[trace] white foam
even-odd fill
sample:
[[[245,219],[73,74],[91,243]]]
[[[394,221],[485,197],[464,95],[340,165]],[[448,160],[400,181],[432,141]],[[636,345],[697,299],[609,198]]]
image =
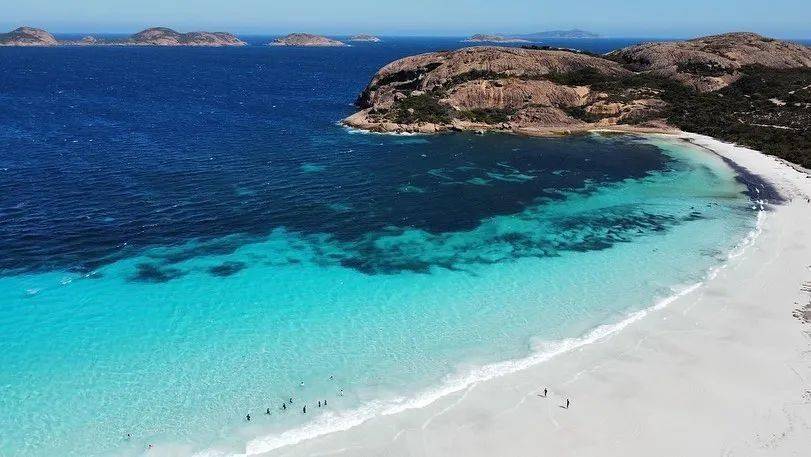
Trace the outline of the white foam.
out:
[[[728,261],[742,255],[755,241],[761,233],[766,214],[764,202],[757,202],[759,209],[756,226],[727,254],[727,261],[707,271],[703,280],[674,290],[672,295],[657,301],[650,307],[629,314],[622,320],[613,324],[604,324],[593,329],[584,336],[545,343],[539,346],[539,350],[527,357],[490,364],[475,368],[464,375],[450,376],[440,385],[409,398],[401,397],[389,400],[371,402],[349,411],[324,413],[308,424],[281,433],[253,439],[247,443],[244,454],[231,454],[232,457],[243,457],[261,454],[321,436],[353,428],[375,417],[395,414],[408,410],[426,407],[443,397],[466,389],[478,383],[520,371],[536,365],[573,350],[604,340],[643,318],[652,312],[663,309],[678,299],[696,291],[707,282],[715,278],[719,272],[728,266]],[[200,457],[211,454],[196,454],[196,457]]]
[[[342,123],[338,121],[337,125],[341,126],[350,134],[360,134],[375,135],[398,136],[426,136],[429,134],[417,132],[380,132],[374,131],[355,128]]]

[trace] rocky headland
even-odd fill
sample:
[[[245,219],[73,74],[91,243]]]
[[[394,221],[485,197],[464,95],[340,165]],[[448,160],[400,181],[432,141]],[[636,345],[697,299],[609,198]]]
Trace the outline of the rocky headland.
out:
[[[562,134],[599,129],[638,131],[692,131],[742,143],[811,167],[811,48],[747,33],[731,33],[686,41],[641,44],[603,55],[544,47],[526,46],[521,48],[485,46],[430,53],[400,59],[381,68],[356,100],[361,111],[343,120],[349,126],[379,132],[412,132],[431,133],[451,130],[502,131],[531,134]]]
[[[515,38],[507,37],[499,35],[487,34],[476,34],[466,39],[462,42],[477,43],[529,43],[529,41],[525,39],[519,38]]]
[[[0,35],[0,46],[54,46],[60,44],[53,35],[46,31],[41,29],[29,27],[20,27],[10,32]]]
[[[373,35],[363,34],[357,34],[359,35],[354,35],[349,38],[349,41],[356,42],[381,42],[382,40],[378,37]]]
[[[163,27],[150,28],[137,33],[125,39],[113,40],[98,39],[92,36],[87,36],[79,40],[57,41],[53,35],[44,30],[28,27],[21,27],[11,32],[0,35],[0,45],[5,46],[108,46],[207,46],[215,47],[224,46],[243,46],[247,44],[232,34],[223,32],[209,32],[201,31],[197,32],[181,33],[171,29]]]
[[[331,39],[323,36],[304,33],[295,33],[275,39],[270,45],[275,46],[312,46],[331,47],[346,46],[346,44],[338,40]]]

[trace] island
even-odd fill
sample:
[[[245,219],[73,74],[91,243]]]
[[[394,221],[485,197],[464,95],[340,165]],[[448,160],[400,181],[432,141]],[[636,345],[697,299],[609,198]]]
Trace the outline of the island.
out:
[[[572,29],[570,30],[556,30],[539,32],[523,35],[521,37],[533,40],[544,39],[571,39],[594,38],[601,38],[601,35],[588,31],[577,29]]]
[[[112,42],[109,44],[138,45],[161,46],[243,46],[247,44],[232,34],[223,32],[207,32],[203,31],[183,33],[164,27],[157,27],[147,29],[133,35],[128,39],[118,42]]]
[[[376,43],[381,41],[382,40],[378,37],[373,35],[363,34],[357,34],[359,35],[354,35],[350,37],[349,41],[358,42],[374,42]]]
[[[345,125],[372,131],[433,133],[452,130],[501,131],[537,135],[553,135],[604,129],[640,132],[690,131],[737,142],[811,167],[811,48],[750,33],[731,33],[684,41],[639,44],[603,55],[554,48],[485,46],[422,54],[397,60],[380,69],[355,102],[361,110],[344,120]]]
[[[304,33],[294,33],[276,39],[269,44],[272,46],[292,46],[315,47],[332,47],[347,46],[343,42],[322,36]]]
[[[0,35],[0,46],[54,46],[60,44],[53,35],[46,31],[41,29],[30,27],[20,27],[10,32]]]
[[[21,27],[11,32],[0,35],[0,46],[54,46],[58,45],[67,46],[203,46],[211,47],[230,46],[243,46],[247,44],[232,34],[223,32],[207,32],[203,31],[184,33],[180,33],[169,28],[161,27],[150,28],[137,33],[127,38],[118,40],[110,40],[98,39],[92,36],[86,36],[79,40],[58,41],[54,36],[45,30],[29,27]]]
[[[476,34],[462,41],[464,42],[481,43],[528,43],[529,41],[525,39],[519,38],[512,38],[499,35],[487,34]]]

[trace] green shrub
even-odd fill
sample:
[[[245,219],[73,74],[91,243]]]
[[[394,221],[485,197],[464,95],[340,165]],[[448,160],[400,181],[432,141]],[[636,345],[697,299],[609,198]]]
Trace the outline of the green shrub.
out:
[[[496,124],[509,122],[511,114],[515,114],[513,110],[497,109],[474,109],[470,110],[461,111],[456,114],[458,118],[474,122],[490,124]]]
[[[420,122],[426,122],[440,124],[448,124],[451,120],[450,109],[440,103],[438,99],[429,94],[422,94],[407,97],[397,102],[394,107],[394,119],[396,123],[408,124]]]

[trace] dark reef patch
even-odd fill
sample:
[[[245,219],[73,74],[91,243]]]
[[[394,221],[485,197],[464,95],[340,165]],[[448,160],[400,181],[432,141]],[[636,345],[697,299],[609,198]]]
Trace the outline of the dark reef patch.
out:
[[[228,261],[216,266],[210,267],[207,271],[212,275],[220,277],[225,277],[230,276],[237,273],[245,268],[246,264],[244,262]]]
[[[136,273],[129,280],[134,282],[155,283],[165,283],[169,281],[185,275],[185,272],[175,268],[161,268],[153,264],[146,263],[138,264]]]

